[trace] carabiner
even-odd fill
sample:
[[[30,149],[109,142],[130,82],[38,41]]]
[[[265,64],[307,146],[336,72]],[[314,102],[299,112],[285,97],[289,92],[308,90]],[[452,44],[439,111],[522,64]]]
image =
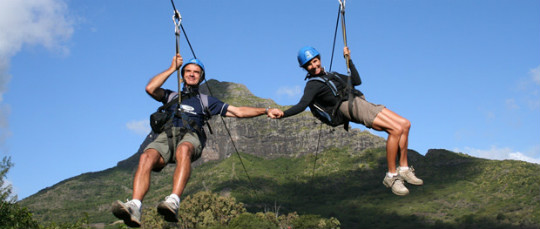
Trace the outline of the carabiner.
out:
[[[340,4],[340,7],[342,14],[345,10],[345,1],[347,0],[338,0]]]
[[[175,9],[173,14],[172,19],[175,25],[175,33],[176,35],[180,35],[180,27],[182,19],[182,18],[178,10]]]

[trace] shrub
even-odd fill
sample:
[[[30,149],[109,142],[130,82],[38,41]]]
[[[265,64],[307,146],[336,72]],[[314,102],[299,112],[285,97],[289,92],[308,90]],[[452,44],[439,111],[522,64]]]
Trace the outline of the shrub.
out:
[[[232,220],[229,224],[229,228],[234,229],[254,228],[263,229],[270,229],[279,228],[274,223],[266,219],[250,213],[243,213],[237,217]]]
[[[317,215],[301,215],[293,222],[294,226],[293,228],[298,229],[304,228],[309,229],[315,228],[326,229],[339,228],[340,224],[339,220],[333,217],[329,219],[324,219]]]
[[[179,209],[180,223],[182,228],[209,227],[211,226],[226,225],[234,218],[246,211],[242,203],[237,203],[234,197],[224,197],[207,191],[203,191],[187,197],[182,202]]]

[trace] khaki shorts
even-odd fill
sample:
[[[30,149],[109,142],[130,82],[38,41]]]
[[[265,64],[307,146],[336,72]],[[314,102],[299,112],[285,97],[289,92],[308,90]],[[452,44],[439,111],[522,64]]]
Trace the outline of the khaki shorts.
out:
[[[362,97],[355,96],[353,103],[353,116],[351,119],[349,112],[349,101],[343,101],[339,108],[339,109],[347,118],[353,122],[357,123],[362,124],[369,128],[372,128],[373,122],[376,117],[385,107],[384,105],[370,103],[370,102],[366,101],[364,95],[360,96]]]
[[[144,152],[148,149],[154,149],[158,151],[163,158],[166,163],[173,163],[176,161],[174,156],[175,154],[169,149],[169,145],[166,132],[161,132],[146,148],[145,146]],[[182,143],[185,142],[191,143],[193,145],[194,149],[193,155],[191,157],[191,161],[193,162],[200,158],[202,153],[202,147],[199,138],[197,134],[191,131],[187,133],[181,138],[179,137],[180,132],[180,128],[173,127],[173,132],[176,139],[173,143],[176,142],[177,146]]]

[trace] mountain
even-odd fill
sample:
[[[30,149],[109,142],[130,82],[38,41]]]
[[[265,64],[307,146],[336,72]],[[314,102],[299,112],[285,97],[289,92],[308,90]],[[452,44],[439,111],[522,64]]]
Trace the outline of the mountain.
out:
[[[196,164],[184,195],[190,195],[202,190],[233,196],[253,212],[262,211],[271,206],[283,213],[296,211],[302,214],[311,214],[338,218],[344,228],[540,228],[540,165],[510,160],[500,161],[481,159],[441,149],[430,149],[424,156],[410,149],[408,154],[409,162],[415,167],[417,175],[424,180],[425,185],[416,187],[408,184],[411,194],[401,197],[394,195],[381,184],[386,168],[384,139],[356,129],[347,132],[340,128],[323,127],[308,112],[281,120],[271,120],[265,117],[242,119],[214,117],[210,122],[214,134],[210,135],[202,157]],[[44,189],[19,202],[34,212],[36,218],[42,221],[70,221],[87,215],[91,223],[113,223],[115,219],[110,212],[110,205],[114,200],[131,198],[132,179],[140,152],[149,141],[149,136],[134,155],[112,168],[102,171],[82,174]],[[251,94],[245,86],[239,84],[209,80],[208,84],[214,96],[236,106],[280,107],[271,100],[258,98]],[[152,173],[151,188],[144,202],[146,207],[152,208],[171,190],[174,165],[170,165],[160,173]],[[240,154],[237,155],[223,123],[224,121]],[[317,150],[319,127],[321,132],[320,144]]]
[[[293,157],[316,152],[319,130],[321,136],[319,146],[319,152],[329,147],[350,147],[354,150],[359,151],[367,148],[384,146],[385,140],[366,131],[361,131],[357,129],[352,129],[347,132],[341,127],[333,128],[322,124],[307,111],[295,116],[279,120],[270,119],[265,116],[241,119],[215,116],[209,121],[213,134],[205,127],[208,139],[201,158],[195,163],[198,165],[205,162],[227,158],[235,152],[235,146],[238,151],[259,156],[264,158],[287,157]],[[255,96],[243,85],[234,83],[211,80],[201,86],[201,93],[210,94],[234,106],[275,107],[285,109],[286,107],[280,106],[270,99],[262,99]],[[148,136],[137,153],[125,161],[119,162],[118,166],[133,166],[137,164],[139,155],[144,148],[151,140],[152,136]],[[225,127],[230,131],[231,136],[230,138]],[[234,141],[234,146],[231,141],[231,137]]]

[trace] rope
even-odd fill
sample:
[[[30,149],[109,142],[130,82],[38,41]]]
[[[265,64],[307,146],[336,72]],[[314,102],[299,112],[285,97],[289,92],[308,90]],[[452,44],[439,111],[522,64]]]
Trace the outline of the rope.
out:
[[[172,17],[175,27],[176,50],[176,54],[179,54],[180,52],[179,42],[180,38],[180,32],[179,28],[181,25],[181,20],[182,20],[181,16],[179,12],[176,8],[174,4],[173,0],[171,0],[172,5],[173,7],[174,13]],[[183,80],[181,76],[180,71],[178,71],[179,66],[176,66],[177,71],[178,89],[179,94],[181,90],[181,84]],[[181,95],[180,93],[179,95],[178,103],[180,110],[181,108],[181,100],[182,100]],[[176,60],[175,63],[176,65]]]
[[[317,145],[315,153],[315,158],[313,163],[313,167],[311,179],[311,183],[313,183],[314,175],[316,167],[316,162],[318,158],[318,153],[320,140],[322,129],[323,124],[321,123],[319,126],[319,133],[318,138]]]
[[[332,50],[330,63],[329,70],[330,72],[332,69],[333,59],[334,57],[335,47],[337,35],[337,33],[339,22],[341,10],[341,6],[339,6],[338,9],[337,19],[336,22],[335,31],[334,35],[333,42]]]
[[[186,40],[189,46],[191,51],[194,58],[197,59],[196,55],[195,54],[191,44],[184,29],[182,25],[180,25],[181,28],[186,38]],[[205,84],[206,82],[206,77],[205,79]]]
[[[243,169],[246,175],[251,186],[255,191],[257,190],[254,185],[242,159],[241,155],[240,155],[235,143],[230,132],[229,128],[228,128],[224,119],[223,116],[219,116],[228,135],[235,150],[236,154],[237,155],[239,159]],[[205,77],[205,85],[206,85],[209,92],[210,96],[213,96],[209,85]],[[259,201],[262,200],[258,197],[257,192],[254,192],[255,196]]]
[[[220,117],[222,122],[229,137],[242,166],[243,169],[253,190],[257,190],[254,185],[242,159],[241,155],[240,155],[235,143],[223,117],[221,115]],[[176,24],[175,16],[176,18],[177,14],[181,22],[181,18],[179,12],[177,11],[175,6],[173,0],[171,0],[172,5],[175,12],[175,14],[173,17],[176,27],[180,27],[182,32],[183,32],[187,42],[194,58],[197,58],[195,53],[190,42],[186,33],[181,23]],[[179,47],[178,42],[180,30],[178,28],[175,32],[177,45],[176,46],[176,52],[179,53]],[[214,96],[207,81],[205,77],[204,82],[209,92],[210,96]],[[260,201],[261,199],[258,197],[257,192],[254,192],[256,199]],[[179,91],[181,90],[180,86],[181,80],[180,77],[178,82],[179,86]],[[177,71],[178,75],[179,77],[180,75],[180,71]]]
[[[348,107],[349,115],[352,119],[353,115],[353,106],[354,96],[353,91],[352,78],[350,68],[350,54],[345,56],[348,75],[349,76],[347,82],[347,88],[349,92],[348,97]],[[346,29],[345,16],[345,0],[337,0],[340,2],[340,6],[342,17],[342,29],[344,46],[348,48],[347,41]]]
[[[340,3],[340,9],[342,17],[342,30],[343,36],[344,46],[348,47],[347,42],[346,30],[345,17],[345,0],[338,0]],[[348,56],[349,55],[345,56],[346,60],[347,70],[350,77],[350,70],[349,61],[350,57]]]

